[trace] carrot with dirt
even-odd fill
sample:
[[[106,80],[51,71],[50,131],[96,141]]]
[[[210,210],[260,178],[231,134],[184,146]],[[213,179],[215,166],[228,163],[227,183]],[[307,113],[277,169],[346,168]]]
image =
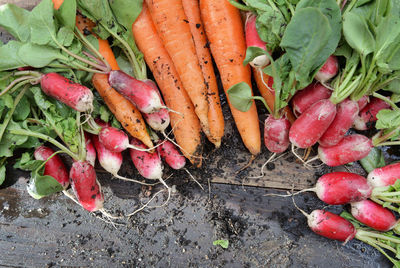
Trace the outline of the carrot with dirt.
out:
[[[210,43],[211,51],[221,76],[222,82],[225,92],[233,86],[241,82],[246,83],[250,88],[251,84],[251,76],[250,67],[242,64],[245,57],[246,49],[246,44],[243,29],[243,25],[240,15],[239,10],[231,5],[228,1],[221,1],[201,0],[200,3],[201,16],[204,23],[207,37]],[[232,114],[239,132],[244,143],[247,148],[253,155],[257,155],[260,151],[261,147],[261,140],[257,110],[254,101],[251,101],[251,107],[247,112],[243,112],[237,109],[232,105],[230,100],[228,100]]]
[[[146,5],[144,3],[143,10],[135,22],[132,27],[133,34],[139,48],[144,55],[145,60],[153,74],[159,86],[167,106],[176,112],[170,112],[170,119],[175,138],[183,153],[194,165],[201,166],[202,159],[201,156],[202,148],[200,130],[200,123],[195,113],[193,105],[181,82],[177,71],[172,61],[163,45],[154,25]]]
[[[147,5],[155,27],[162,42],[165,48],[172,60],[184,87],[194,105],[196,114],[200,121],[203,130],[206,135],[210,136],[208,117],[208,110],[207,89],[204,81],[203,76],[197,56],[195,47],[187,18],[182,5],[182,0],[159,0],[159,1],[145,0]],[[135,38],[138,43],[139,38]]]
[[[182,0],[183,8],[188,19],[197,55],[207,90],[208,104],[209,102],[208,111],[208,120],[210,132],[208,138],[217,148],[220,147],[221,141],[224,134],[224,120],[221,107],[217,82],[214,70],[211,56],[201,17],[198,0]]]

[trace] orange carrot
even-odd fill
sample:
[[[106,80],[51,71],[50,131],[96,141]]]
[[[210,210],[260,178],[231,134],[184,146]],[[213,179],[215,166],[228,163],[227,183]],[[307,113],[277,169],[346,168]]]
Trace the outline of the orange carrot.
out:
[[[54,7],[54,9],[58,10],[62,4],[64,0],[52,0]]]
[[[146,5],[144,3],[142,12],[132,26],[132,30],[139,49],[142,51],[145,60],[153,74],[159,86],[167,106],[178,113],[170,112],[171,123],[176,141],[182,149],[182,153],[196,166],[201,166],[202,160],[201,156],[202,150],[200,122],[195,113],[193,104],[191,102],[189,97],[184,88],[172,61],[163,45],[161,40],[158,35]]]
[[[275,95],[272,88],[273,83],[273,79],[263,72],[261,69],[253,68],[253,75],[257,85],[258,89],[265,100],[267,104],[271,111],[275,110],[274,109]],[[284,113],[290,122],[291,123],[293,123],[296,119],[288,105],[284,109]]]
[[[182,4],[182,0],[145,0],[153,21],[159,35],[166,50],[171,58],[181,80],[183,85],[195,107],[195,111],[200,120],[202,128],[205,134],[209,136],[208,110],[207,89],[205,85],[202,72],[197,57],[195,48],[187,18],[184,12]]]
[[[184,11],[188,19],[190,28],[195,46],[198,60],[201,68],[207,89],[208,103],[209,101],[208,119],[210,134],[208,138],[217,148],[220,147],[221,139],[224,134],[224,120],[220,103],[218,88],[213,66],[212,60],[203,26],[201,19],[198,0],[182,0]]]
[[[94,74],[92,80],[93,85],[96,89],[110,110],[121,124],[124,129],[131,135],[136,138],[142,141],[145,145],[149,147],[153,147],[153,144],[146,129],[146,126],[141,114],[131,102],[126,99],[120,94],[111,87],[108,82],[108,76],[104,74]]]
[[[240,82],[246,82],[251,88],[251,74],[249,66],[243,66],[243,62],[246,50],[246,44],[243,30],[243,26],[240,15],[239,10],[231,5],[227,0],[200,0],[200,7],[202,19],[210,45],[211,51],[220,73],[222,82],[225,92],[232,86]],[[256,107],[254,101],[249,111],[242,112],[233,107],[228,100],[232,114],[239,132],[246,147],[253,155],[257,155],[260,151],[261,147],[261,141],[258,117]]]

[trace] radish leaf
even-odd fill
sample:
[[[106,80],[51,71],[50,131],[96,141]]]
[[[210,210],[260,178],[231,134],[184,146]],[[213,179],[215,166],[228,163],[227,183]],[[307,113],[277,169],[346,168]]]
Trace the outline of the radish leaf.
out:
[[[252,91],[250,87],[247,83],[243,82],[239,82],[241,83],[236,84],[229,88],[227,92],[228,94],[229,100],[234,107],[239,110],[243,112],[244,112],[248,111],[251,107],[253,103]]]
[[[343,33],[348,44],[360,54],[364,56],[364,57],[373,52],[375,48],[375,40],[372,34],[369,29],[365,18],[353,12],[350,12],[344,15],[343,29]]]
[[[43,175],[44,171],[44,164],[41,168],[34,170],[31,174],[31,178],[27,187],[28,192],[33,198],[38,199],[52,194],[58,192],[62,191],[63,189],[62,185],[54,178],[50,176],[46,175]]]
[[[6,4],[1,6],[0,7],[0,26],[9,32],[16,40],[24,42],[28,41],[30,34],[30,30],[28,22],[28,18],[30,12],[13,4]]]
[[[54,18],[54,13],[53,4],[51,0],[43,0],[34,8],[30,14],[29,19],[29,24],[31,32],[31,42],[38,45],[49,45],[54,47],[58,47],[57,46],[54,41],[56,34],[56,28]]]
[[[112,0],[114,1],[109,1],[110,6],[116,18],[118,18],[118,22],[122,25],[130,32],[132,31],[132,25],[141,12],[143,3],[143,0]]]
[[[363,167],[367,173],[370,173],[373,169],[385,166],[385,160],[382,152],[379,148],[375,147],[373,148],[372,148],[369,154],[364,158],[360,160],[359,159],[360,163]]]
[[[243,65],[245,66],[250,62],[256,58],[257,57],[262,55],[266,55],[267,53],[266,51],[258,47],[248,47],[246,51],[245,60],[244,58]]]
[[[53,61],[59,59],[67,59],[59,52],[61,51],[57,49],[49,46],[43,46],[31,43],[27,43],[22,45],[18,51],[18,55],[24,62],[24,66],[31,66],[36,68],[40,68],[44,67],[49,64]]]
[[[21,67],[26,66],[26,65],[22,59],[18,56],[18,51],[22,45],[22,43],[18,41],[11,40],[5,45],[0,47],[0,71],[15,69]]]
[[[76,9],[77,3],[76,5],[76,0],[69,0],[67,1],[63,1],[63,2],[58,10],[55,10],[55,14],[61,25],[63,25],[73,31],[75,27],[76,19]]]
[[[227,249],[229,245],[229,241],[224,239],[220,239],[222,240],[217,240],[213,241],[213,245],[216,246],[214,245],[218,245],[225,249]]]
[[[379,129],[386,129],[400,126],[400,110],[395,110],[383,109],[378,112],[377,116],[376,116],[378,120],[376,124],[376,128]]]

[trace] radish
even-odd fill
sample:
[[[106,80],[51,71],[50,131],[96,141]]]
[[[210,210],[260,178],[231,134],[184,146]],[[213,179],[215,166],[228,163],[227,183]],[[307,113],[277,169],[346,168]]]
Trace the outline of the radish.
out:
[[[154,148],[146,149],[138,148],[130,144],[129,141],[128,135],[123,131],[119,129],[109,126],[107,127],[103,127],[100,131],[98,135],[99,140],[100,142],[104,147],[106,149],[111,152],[119,153],[129,148],[133,148],[133,149],[146,151],[150,151]]]
[[[384,167],[374,169],[374,170],[369,173],[367,179],[370,184],[374,187],[381,187],[393,185],[399,178],[400,180],[400,163],[396,163],[394,164],[388,165]]]
[[[142,81],[138,80],[119,70],[114,70],[109,73],[109,81],[110,85],[134,104],[141,112],[146,113],[150,113],[155,112],[162,108],[161,100],[157,91],[146,83]]]
[[[141,151],[134,149],[130,149],[130,155],[133,162],[135,166],[141,175],[147,179],[162,179],[162,174],[163,166],[158,152],[152,152],[154,153],[149,152]],[[139,148],[146,149],[146,146],[134,137],[131,141],[131,145]]]
[[[356,117],[354,124],[354,128],[358,130],[366,130],[370,128],[373,123],[377,120],[376,116],[380,110],[385,109],[389,109],[390,105],[384,101],[378,98],[372,97],[370,101],[360,112],[359,116]]]
[[[181,154],[175,145],[171,142],[167,140],[165,141],[159,141],[160,146],[157,147],[157,150],[162,159],[172,168],[177,170],[180,169],[184,168],[186,161],[185,157]]]
[[[398,221],[392,211],[372,201],[368,200],[364,200],[360,201],[351,203],[351,214],[359,221],[367,226],[372,228],[378,231],[384,231],[382,232],[388,231],[396,227]]]
[[[348,220],[345,218],[325,210],[314,210],[310,215],[298,208],[305,217],[307,217],[307,221],[308,225],[312,231],[319,235],[326,237],[330,239],[342,241],[346,243],[354,238],[364,242],[376,248],[386,256],[393,264],[397,265],[398,261],[389,256],[385,251],[385,249],[392,253],[396,253],[397,249],[400,245],[400,239],[390,233],[383,233],[357,228]],[[354,220],[354,218],[345,215],[348,219]]]
[[[58,181],[63,187],[64,189],[68,188],[69,184],[69,178],[67,170],[64,164],[58,155],[55,155],[45,163],[44,168],[44,175],[48,175],[52,177]],[[51,156],[55,153],[51,148],[44,146],[39,146],[34,152],[34,157],[36,160],[40,160],[45,161]]]
[[[327,130],[323,135],[318,141],[321,146],[328,147],[333,146],[339,143],[344,137],[346,133],[351,127],[355,119],[358,114],[359,110],[357,102],[347,99],[337,105],[337,112],[335,118]]]
[[[97,154],[100,165],[107,171],[113,175],[117,177],[119,176],[117,174],[121,167],[123,160],[122,154],[119,152],[113,152],[105,148],[105,146],[100,142],[99,137],[94,135],[92,138]]]
[[[312,231],[319,235],[332,239],[341,241],[346,242],[353,239],[356,235],[357,231],[352,223],[340,216],[325,210],[314,210],[312,213],[306,216],[308,225]]]
[[[151,113],[144,113],[142,114],[148,125],[153,129],[157,131],[163,132],[168,126],[170,123],[170,119],[168,109],[164,108],[161,108],[161,109],[155,112]],[[162,106],[165,106],[165,103],[163,101],[157,86],[154,81],[150,80],[151,79],[147,79],[143,81],[143,82],[150,86],[155,90],[156,90],[160,98],[160,99]]]
[[[319,83],[313,83],[311,84],[305,88],[299,91],[293,96],[292,101],[291,100],[294,114],[298,117],[304,112],[312,105],[318,101],[324,99],[328,99],[331,95],[332,93],[333,92],[323,85]]]
[[[111,127],[111,124],[107,122],[105,122],[98,118],[96,118],[95,121],[101,128],[107,127]]]
[[[260,39],[259,35],[256,28],[256,18],[258,17],[250,12],[247,15],[247,17],[245,25],[245,33],[246,43],[247,47],[257,47],[262,49],[266,51],[266,43]],[[260,55],[252,60],[249,64],[253,67],[256,68],[262,68],[266,66],[270,63],[270,60],[267,55]]]
[[[320,160],[324,163],[329,166],[338,166],[350,163],[361,159],[367,156],[373,147],[372,141],[368,138],[362,135],[358,134],[352,134],[344,137],[339,143],[334,146],[329,147],[325,147],[320,145],[318,148],[318,155]]]
[[[284,116],[279,119],[275,119],[271,114],[266,119],[264,125],[264,142],[269,151],[276,153],[280,153],[285,151],[288,147],[290,143],[289,138],[290,121]]]
[[[49,73],[41,76],[40,82],[42,90],[45,94],[54,98],[65,104],[70,107],[80,112],[91,111],[93,110],[93,102],[94,96],[90,89],[82,85],[75,83],[60,75],[56,73]]]
[[[326,82],[335,76],[338,72],[339,65],[336,56],[332,55],[331,56],[330,55],[325,63],[317,73],[314,78],[318,81],[322,83],[324,83]]]
[[[357,103],[359,107],[359,111],[362,111],[369,102],[370,100],[369,96],[366,95],[364,96],[357,101]]]
[[[87,161],[93,166],[95,166],[96,157],[96,153],[95,148],[92,141],[90,137],[90,134],[86,133],[85,132],[85,136],[86,154],[86,161]]]
[[[71,185],[74,192],[78,200],[82,207],[91,212],[104,209],[103,208],[104,197],[101,191],[101,187],[97,180],[96,173],[93,166],[87,161],[75,161],[72,166],[70,170],[69,176],[71,180]]]
[[[336,114],[336,106],[328,99],[324,99],[326,100],[321,100],[315,103],[300,116],[292,125],[289,132],[289,138],[292,144],[300,148],[307,148],[315,144],[321,137],[328,128],[334,119]]]

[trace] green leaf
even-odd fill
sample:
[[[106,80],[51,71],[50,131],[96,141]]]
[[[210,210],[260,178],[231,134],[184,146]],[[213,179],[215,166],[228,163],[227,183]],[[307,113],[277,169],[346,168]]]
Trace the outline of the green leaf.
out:
[[[19,169],[27,171],[32,171],[37,169],[42,165],[44,161],[40,160],[36,160],[33,158],[33,154],[28,153],[30,152],[26,152],[22,154],[21,158],[17,160],[15,164],[14,163],[13,168]]]
[[[10,109],[13,107],[14,103],[13,97],[9,94],[7,93],[1,97],[0,100],[0,107],[6,107]]]
[[[29,13],[30,12],[13,4],[5,4],[0,7],[0,26],[4,28],[8,32],[17,40],[20,41],[25,42],[29,39],[30,35],[30,30],[28,22]]]
[[[302,8],[311,7],[315,7],[319,9],[325,16],[328,20],[332,31],[329,40],[326,45],[322,51],[318,60],[314,63],[313,69],[317,68],[323,65],[328,57],[333,54],[338,44],[341,37],[342,19],[341,11],[338,5],[335,0],[303,0],[298,3],[296,7],[296,11]]]
[[[131,31],[133,22],[134,22],[141,12],[143,3],[143,0],[111,0],[113,1],[109,1],[110,6],[112,10],[112,11],[120,24],[124,26],[129,32]]]
[[[13,154],[13,150],[20,145],[27,141],[28,137],[26,136],[10,134],[7,130],[12,130],[10,129],[16,130],[21,129],[21,126],[17,123],[12,120],[11,119],[7,126],[6,130],[0,142],[0,157],[11,157]]]
[[[343,33],[348,44],[360,54],[364,56],[364,57],[374,51],[375,47],[375,40],[370,30],[369,29],[365,19],[359,15],[353,12],[349,12],[343,16]]]
[[[382,167],[386,165],[385,162],[384,156],[382,152],[379,148],[375,147],[373,148],[372,148],[369,154],[364,158],[360,160],[360,162],[364,169],[369,173],[376,168]]]
[[[6,176],[6,169],[5,162],[0,168],[0,185],[2,185],[5,180]]]
[[[321,56],[320,56],[328,41],[332,32],[329,22],[325,15],[317,8],[312,7],[308,7],[297,10],[292,18],[286,29],[285,33],[282,39],[280,46],[286,50],[294,70],[296,79],[305,83],[305,81],[309,80],[310,75],[316,63],[321,61]]]
[[[262,55],[266,55],[267,53],[266,51],[258,47],[248,47],[246,51],[246,55],[244,60],[243,63],[244,67],[246,65],[257,57]]]
[[[72,46],[71,45],[74,39],[74,33],[72,29],[65,27],[61,27],[57,34],[57,39],[59,43],[66,47]]]
[[[116,59],[119,67],[120,67],[121,70],[133,77],[134,77],[134,74],[132,66],[124,54],[120,54]]]
[[[59,59],[65,59],[65,57],[61,54],[60,50],[54,48],[49,46],[43,46],[31,43],[26,43],[19,48],[18,55],[24,62],[24,66],[31,66],[36,68],[40,68],[44,67],[49,64],[53,61]]]
[[[105,122],[109,122],[110,118],[112,114],[111,113],[106,106],[102,105],[101,107],[100,105],[100,119]]]
[[[76,6],[77,8],[76,0],[66,0],[68,1],[64,1],[58,10],[55,10],[55,14],[61,25],[63,25],[73,31],[75,27],[76,19]]]
[[[46,175],[43,175],[44,169],[44,165],[41,169],[37,169],[32,172],[30,181],[27,187],[28,192],[33,198],[37,199],[62,191],[63,189],[62,185],[54,178],[50,176]]]
[[[256,19],[256,25],[257,31],[260,37],[263,41],[267,43],[266,46],[269,51],[274,51],[277,46],[278,46],[287,25],[287,23],[282,13],[275,9],[269,6],[264,3],[264,7],[265,7],[263,11],[258,10],[258,15]]]
[[[22,121],[26,119],[29,116],[30,112],[30,107],[31,109],[30,103],[27,97],[25,96],[23,96],[17,105],[14,113],[13,114],[13,120],[16,121]]]
[[[216,246],[216,245],[220,246],[225,249],[227,249],[229,246],[229,241],[227,240],[215,240],[214,242],[213,240],[213,245]]]
[[[22,59],[18,56],[18,52],[22,45],[22,43],[18,41],[11,40],[5,45],[0,47],[0,71],[15,69],[17,68],[26,66],[26,65]]]
[[[384,109],[379,111],[377,115],[377,119],[376,128],[379,129],[395,128],[400,126],[400,110],[394,110]]]
[[[384,88],[384,90],[392,92],[396,94],[400,94],[400,78],[397,78],[393,80]],[[395,102],[396,104],[396,101]]]
[[[251,107],[253,103],[252,91],[249,85],[245,82],[241,82],[236,84],[229,88],[227,92],[230,103],[237,109],[243,112],[244,112],[248,111]]]
[[[56,35],[56,28],[54,18],[54,13],[53,4],[51,0],[43,0],[31,11],[29,18],[29,23],[31,31],[31,42],[38,45],[45,45],[56,46],[54,42]]]

